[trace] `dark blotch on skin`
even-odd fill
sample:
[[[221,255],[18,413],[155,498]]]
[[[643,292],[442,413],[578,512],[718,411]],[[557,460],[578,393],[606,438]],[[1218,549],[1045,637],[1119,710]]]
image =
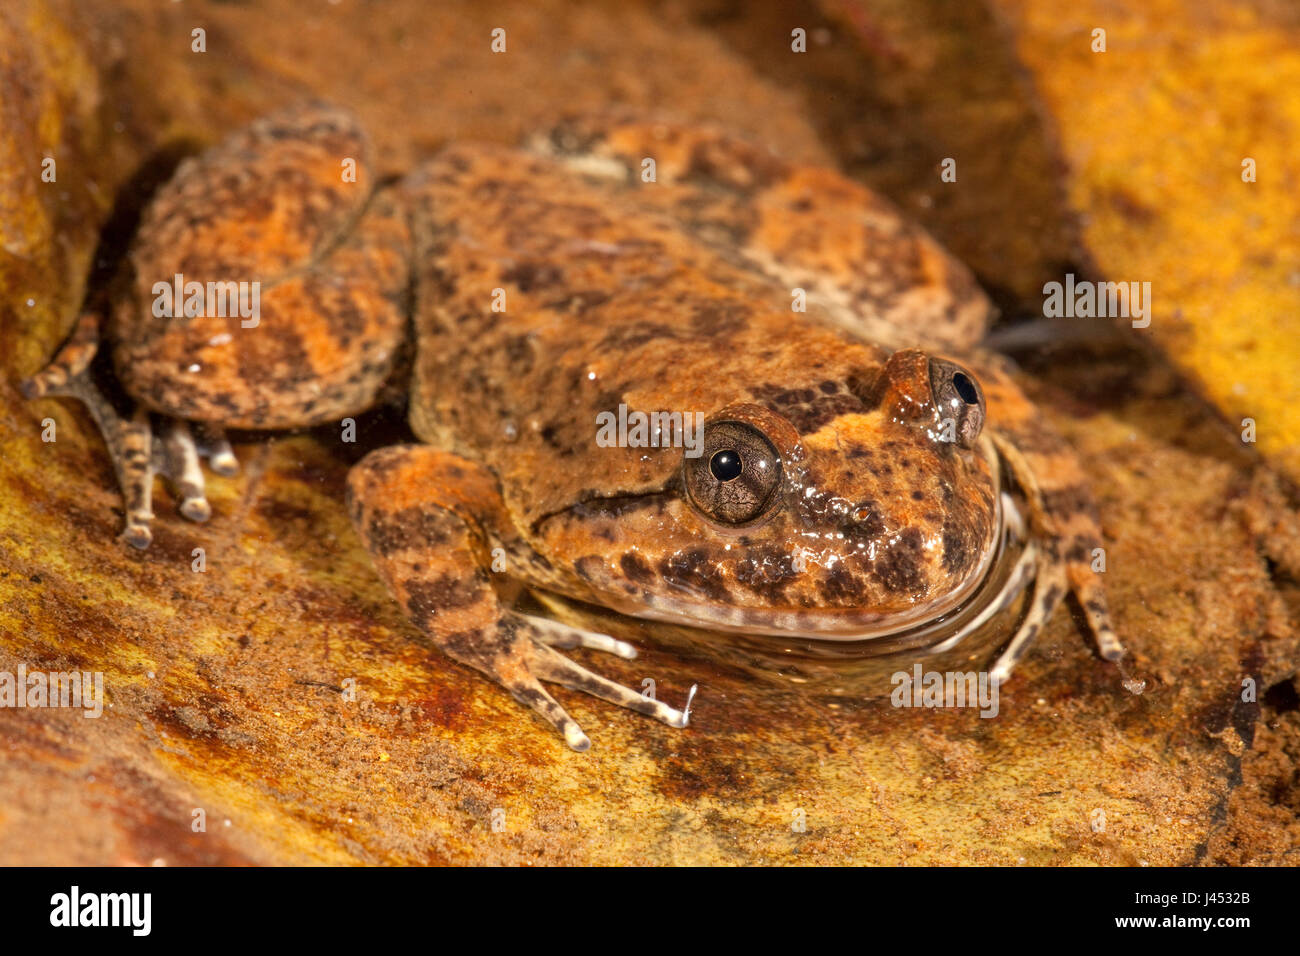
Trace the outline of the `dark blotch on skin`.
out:
[[[753,389],[754,400],[788,419],[801,434],[810,434],[841,415],[865,411],[861,401],[855,396],[838,389],[832,394],[826,393],[824,387],[793,389],[780,387],[769,384]]]
[[[531,334],[508,336],[503,342],[503,353],[511,367],[523,372],[531,370],[535,360],[534,344]]]
[[[504,272],[501,278],[506,282],[513,283],[521,292],[529,292],[535,289],[559,285],[563,280],[563,272],[554,265],[529,262],[523,262]]]
[[[840,606],[860,606],[864,600],[864,592],[861,582],[842,565],[838,565],[828,572],[822,584],[821,591],[829,604]]]
[[[1042,493],[1042,499],[1045,510],[1053,514],[1091,513],[1092,508],[1090,495],[1087,488],[1082,486],[1073,486],[1068,488],[1053,490],[1047,490]]]
[[[654,571],[646,561],[634,552],[627,552],[620,558],[620,566],[628,579],[639,584],[648,584],[655,579]]]
[[[401,550],[435,548],[446,544],[451,538],[451,523],[459,520],[440,509],[412,507],[395,512],[377,511],[371,515],[365,529],[367,547],[385,557]]]
[[[479,600],[481,589],[486,583],[484,571],[479,570],[471,576],[461,573],[445,573],[429,579],[407,582],[405,588],[408,595],[408,612],[417,625],[423,627],[436,616],[439,611],[469,606]]]
[[[515,632],[508,622],[499,627],[457,632],[450,635],[441,643],[442,649],[455,660],[476,665],[489,663],[499,654],[508,651],[514,640]],[[511,693],[516,693],[515,689],[511,688]]]
[[[792,580],[801,576],[794,566],[794,557],[789,552],[769,547],[764,547],[754,551],[751,555],[738,562],[735,573],[736,580],[748,590],[771,601],[779,600]]]
[[[727,335],[744,327],[751,311],[750,307],[738,302],[718,301],[695,303],[692,310],[692,326],[695,331],[707,337],[713,338]]]
[[[976,556],[970,537],[961,529],[945,524],[942,534],[942,541],[944,550],[942,565],[945,571],[959,576],[969,569]]]
[[[674,587],[702,594],[710,599],[729,603],[730,593],[723,582],[712,558],[705,550],[694,549],[689,551],[677,553],[660,563],[660,573],[665,582]]]
[[[586,555],[574,561],[574,568],[577,574],[586,581],[593,582],[598,579],[600,570],[604,567],[604,559],[597,555]]]
[[[667,341],[681,338],[679,332],[673,327],[648,321],[613,327],[604,336],[596,347],[597,353],[604,352],[619,353],[637,348],[652,342]]]
[[[917,528],[907,528],[901,533],[897,542],[885,549],[884,553],[875,561],[874,569],[882,584],[892,592],[915,592],[919,590],[923,581],[921,569],[922,555],[922,534]]]
[[[1066,560],[1072,563],[1088,563],[1091,558],[1091,548],[1089,542],[1077,540],[1070,546],[1066,554]]]

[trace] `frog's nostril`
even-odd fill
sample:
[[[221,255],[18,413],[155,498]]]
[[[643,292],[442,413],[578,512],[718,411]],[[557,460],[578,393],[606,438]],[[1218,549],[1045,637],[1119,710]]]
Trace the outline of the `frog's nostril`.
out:
[[[854,524],[850,529],[844,529],[856,538],[871,538],[879,535],[884,531],[885,525],[876,501],[863,501],[851,513],[851,517]]]

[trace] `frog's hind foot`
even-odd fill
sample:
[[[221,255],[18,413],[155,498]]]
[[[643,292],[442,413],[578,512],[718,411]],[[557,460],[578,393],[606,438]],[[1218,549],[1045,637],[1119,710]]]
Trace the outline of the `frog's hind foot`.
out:
[[[690,709],[697,687],[691,686],[685,708],[679,710],[592,672],[574,661],[555,652],[548,644],[548,637],[539,634],[533,637],[542,652],[534,673],[541,678],[591,695],[658,720],[672,727],[683,728],[688,725]],[[626,656],[615,649],[583,641],[579,646],[593,647]],[[603,635],[588,635],[588,637],[604,638],[616,646],[623,643]],[[536,628],[536,619],[530,619],[530,626]]]
[[[152,539],[150,524],[152,519],[151,496],[153,474],[150,429],[147,415],[139,412],[129,419],[123,417],[92,380],[91,365],[99,346],[98,328],[100,319],[96,313],[88,312],[82,315],[69,338],[46,367],[21,385],[22,394],[29,399],[48,397],[72,397],[82,402],[91,414],[107,446],[123,497],[125,518],[122,536],[129,544],[140,549],[147,548]]]
[[[506,611],[497,622],[496,632],[511,634],[511,656],[524,663],[523,674],[512,667],[490,672],[515,699],[540,715],[561,733],[572,750],[583,752],[590,748],[590,741],[580,727],[540,684],[545,681],[579,691],[655,719],[675,728],[683,728],[688,725],[690,708],[696,689],[691,687],[685,709],[679,710],[599,675],[553,649],[554,621],[539,625],[539,619]],[[583,641],[579,645],[606,650],[611,648]],[[490,634],[482,633],[483,644],[490,646],[493,640]],[[612,644],[622,644],[610,638]]]
[[[201,425],[203,441],[197,444],[186,421],[161,417],[160,440],[155,442],[149,413],[139,408],[127,419],[94,382],[91,366],[99,347],[99,316],[91,311],[82,315],[69,338],[47,366],[20,386],[25,398],[74,397],[86,406],[102,435],[112,461],[124,503],[125,519],[121,536],[134,548],[146,549],[152,541],[152,486],[156,474],[169,478],[180,500],[179,512],[190,521],[203,522],[211,517],[211,508],[207,500],[199,456],[206,454],[213,472],[231,476],[239,469],[230,445],[221,429]]]

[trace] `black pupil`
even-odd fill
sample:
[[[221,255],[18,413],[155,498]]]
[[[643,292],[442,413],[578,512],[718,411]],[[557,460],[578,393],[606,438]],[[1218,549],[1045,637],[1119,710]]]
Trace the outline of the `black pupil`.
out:
[[[973,405],[978,403],[978,394],[973,382],[964,373],[956,372],[952,378],[953,385],[964,402]]]
[[[722,482],[729,482],[740,476],[743,467],[741,459],[737,451],[729,449],[716,452],[710,460],[710,471],[715,478]]]

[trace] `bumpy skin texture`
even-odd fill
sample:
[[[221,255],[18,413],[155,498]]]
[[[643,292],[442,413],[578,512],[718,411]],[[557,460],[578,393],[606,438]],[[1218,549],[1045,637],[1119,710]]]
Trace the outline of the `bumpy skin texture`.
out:
[[[789,617],[836,619],[829,625],[844,628],[929,612],[971,582],[992,539],[994,483],[985,458],[924,434],[940,417],[930,401],[926,362],[887,362],[889,351],[791,313],[791,291],[698,239],[670,210],[605,180],[584,181],[563,165],[508,150],[454,146],[406,183],[418,232],[417,357],[412,394],[412,422],[420,438],[484,462],[499,478],[504,498],[532,549],[558,565],[549,583],[588,600],[677,613],[718,624],[783,626]],[[599,448],[594,444],[596,415],[623,403],[630,409],[700,411],[709,419],[738,417],[726,408],[750,404],[771,413],[759,428],[778,445],[785,471],[780,506],[754,528],[722,529],[681,495],[681,448]],[[496,288],[505,290],[506,313],[492,311]],[[803,570],[796,570],[796,545],[807,551]]]
[[[344,114],[318,107],[265,120],[180,171],[145,219],[133,256],[133,287],[111,324],[116,369],[129,393],[145,407],[177,418],[248,427],[305,425],[364,410],[394,369],[409,317],[416,350],[410,388],[410,423],[423,444],[375,451],[356,467],[349,483],[350,511],[381,575],[413,621],[451,656],[491,676],[583,750],[588,740],[538,680],[571,686],[680,726],[688,715],[602,679],[554,651],[580,645],[630,656],[627,645],[513,612],[507,582],[585,600],[631,615],[747,633],[867,636],[935,620],[963,604],[985,577],[1002,532],[998,500],[1008,476],[1025,491],[1038,563],[1025,614],[994,670],[1003,678],[1069,588],[1079,596],[1105,655],[1120,655],[1090,563],[1098,525],[1079,465],[1012,382],[1000,359],[975,350],[991,310],[968,271],[876,195],[828,170],[799,167],[717,132],[624,121],[568,121],[520,150],[456,144],[398,183],[370,192],[364,180],[364,137]],[[155,319],[143,303],[152,284],[178,271],[197,280],[264,277],[263,321],[251,330],[230,319]],[[686,458],[681,447],[599,447],[598,414],[629,409],[705,415],[705,456]],[[743,446],[747,470],[734,485],[713,477],[713,453]],[[740,519],[716,503],[750,493],[757,508]],[[359,183],[340,182],[340,161],[361,158]],[[643,181],[643,157],[656,158],[656,181]],[[791,311],[796,286],[807,294],[807,312]]]
[[[374,196],[367,163],[369,146],[354,118],[338,109],[318,107],[261,120],[197,159],[187,160],[149,205],[131,252],[127,294],[118,297],[109,330],[115,362],[132,396],[148,409],[185,419],[243,428],[285,428],[331,421],[366,408],[393,369],[406,335],[409,238],[404,217],[386,195]],[[171,284],[178,273],[188,282],[260,281],[260,314],[256,328],[244,327],[240,316],[154,315],[155,283]],[[355,182],[343,178],[345,160],[356,162]]]

